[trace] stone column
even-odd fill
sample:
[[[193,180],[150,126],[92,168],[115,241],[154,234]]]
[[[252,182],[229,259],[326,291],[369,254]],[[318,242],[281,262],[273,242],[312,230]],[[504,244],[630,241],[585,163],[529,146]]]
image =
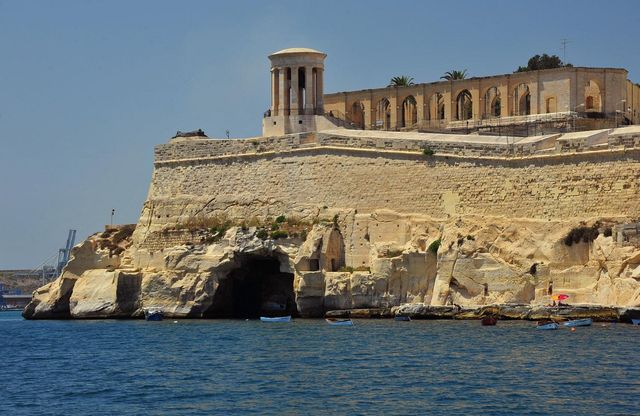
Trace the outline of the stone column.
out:
[[[299,87],[298,66],[294,67],[291,67],[291,80],[290,89],[291,93],[290,110],[290,115],[298,115],[299,111]]]
[[[287,76],[287,67],[278,67],[279,81],[279,107],[278,116],[284,116],[288,115],[289,105],[288,83]]]
[[[311,66],[305,66],[305,107],[304,112],[306,115],[310,115],[314,114],[314,109],[315,105],[313,97],[313,71]]]
[[[316,83],[316,109],[319,114],[324,114],[323,93],[323,68],[317,68],[316,71],[317,82]]]
[[[271,72],[271,82],[272,80],[271,86],[272,100],[271,115],[274,116],[278,115],[279,109],[279,76],[278,78],[279,72],[277,68],[273,68]]]

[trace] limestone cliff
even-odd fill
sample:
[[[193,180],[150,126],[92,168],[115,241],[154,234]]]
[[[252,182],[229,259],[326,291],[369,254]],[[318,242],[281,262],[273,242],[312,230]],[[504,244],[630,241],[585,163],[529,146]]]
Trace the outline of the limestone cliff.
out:
[[[74,249],[72,258],[59,279],[37,290],[24,315],[30,318],[140,317],[145,307],[162,307],[170,317],[254,317],[262,313],[319,316],[330,310],[372,308],[459,306],[463,307],[512,304],[543,305],[551,303],[551,294],[566,293],[573,304],[640,306],[640,234],[637,220],[640,216],[640,151],[637,137],[609,135],[607,143],[573,149],[511,146],[500,137],[458,141],[450,136],[415,133],[376,136],[365,132],[354,134],[338,131],[236,140],[211,140],[201,137],[177,138],[156,147],[152,182],[136,227],[116,227],[95,235]]]
[[[165,229],[143,239],[130,227],[116,227],[92,236],[73,250],[71,259],[60,278],[37,290],[23,315],[29,319],[68,318],[141,317],[144,307],[161,307],[169,317],[254,317],[260,314],[292,313],[312,317],[334,309],[391,308],[406,304],[418,305],[476,307],[497,304],[545,305],[551,302],[550,293],[568,293],[570,303],[622,306],[640,306],[640,249],[633,244],[616,242],[608,231],[613,224],[625,222],[624,218],[596,218],[586,222],[513,219],[503,217],[467,216],[445,219],[380,210],[360,215],[354,210],[333,210],[324,208],[309,222],[283,216],[269,223],[236,225],[231,222],[208,228],[192,222],[187,228]],[[571,229],[595,230],[575,243],[566,241]]]

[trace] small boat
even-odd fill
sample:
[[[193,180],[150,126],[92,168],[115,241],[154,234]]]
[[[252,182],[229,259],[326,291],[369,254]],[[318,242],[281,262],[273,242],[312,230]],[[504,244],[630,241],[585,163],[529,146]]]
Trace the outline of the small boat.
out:
[[[482,318],[481,322],[483,326],[495,326],[497,323],[497,318],[492,316],[487,316]]]
[[[144,309],[144,312],[145,320],[150,321],[162,321],[164,317],[164,313],[163,313],[162,309],[156,308],[147,308],[149,309]]]
[[[562,324],[566,327],[574,327],[591,326],[593,322],[591,318],[584,318],[586,319],[582,319],[570,320]]]
[[[557,323],[548,321],[544,321],[542,322],[538,322],[538,323],[536,327],[537,330],[556,330],[560,327]]]
[[[260,319],[263,322],[290,322],[291,320],[291,316],[289,315],[290,316],[270,317],[265,317],[261,316]]]
[[[640,319],[631,319],[633,325],[640,325]]]
[[[330,325],[337,326],[353,326],[353,322],[352,320],[348,318],[344,319],[334,318],[325,318],[326,322]]]
[[[394,319],[396,321],[405,321],[403,322],[411,321],[411,318],[409,316],[405,316],[399,315],[400,316],[395,316]]]

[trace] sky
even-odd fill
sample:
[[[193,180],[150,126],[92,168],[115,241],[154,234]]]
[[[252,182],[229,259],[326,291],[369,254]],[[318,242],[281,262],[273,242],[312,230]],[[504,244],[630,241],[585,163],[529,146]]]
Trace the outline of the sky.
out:
[[[325,52],[325,93],[382,87],[395,75],[410,75],[418,82],[432,82],[451,69],[467,69],[469,77],[510,73],[537,53],[564,55],[560,41],[567,38],[566,60],[576,66],[622,67],[628,69],[631,81],[640,82],[640,3],[636,1],[455,1],[262,1],[165,1],[161,0],[59,1],[0,0],[0,269],[35,268],[65,245],[68,229],[77,229],[79,240],[104,228],[115,208],[115,223],[136,223],[151,179],[154,146],[168,141],[175,132],[202,129],[211,137],[224,137],[227,129],[233,139],[260,135],[262,114],[269,107],[269,54],[288,47],[309,47]]]

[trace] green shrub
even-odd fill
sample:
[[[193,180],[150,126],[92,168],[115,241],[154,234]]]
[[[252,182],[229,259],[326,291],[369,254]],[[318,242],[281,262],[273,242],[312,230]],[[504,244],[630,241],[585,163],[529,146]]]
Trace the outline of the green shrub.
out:
[[[599,233],[598,228],[598,224],[594,224],[594,225],[590,227],[584,226],[576,227],[569,231],[569,233],[565,236],[563,240],[565,245],[571,246],[580,242],[590,243],[598,237]]]
[[[353,273],[354,270],[353,267],[349,266],[343,266],[338,269],[338,272],[344,272]]]
[[[281,215],[277,217],[275,221],[276,223],[281,224],[279,223],[284,223],[286,221],[286,217],[283,215]]]
[[[428,251],[434,254],[438,254],[437,253],[441,244],[441,239],[438,239],[434,241],[428,246]]]
[[[427,147],[428,148],[423,149],[423,155],[429,157],[434,155],[435,153],[432,149]]]
[[[261,229],[256,232],[256,237],[257,237],[264,240],[268,238],[269,237],[269,233],[265,229]]]
[[[472,235],[467,235],[466,239],[470,241],[475,241],[475,237]]]
[[[283,238],[288,238],[288,236],[287,232],[280,230],[276,230],[271,232],[270,237],[275,240]]]

